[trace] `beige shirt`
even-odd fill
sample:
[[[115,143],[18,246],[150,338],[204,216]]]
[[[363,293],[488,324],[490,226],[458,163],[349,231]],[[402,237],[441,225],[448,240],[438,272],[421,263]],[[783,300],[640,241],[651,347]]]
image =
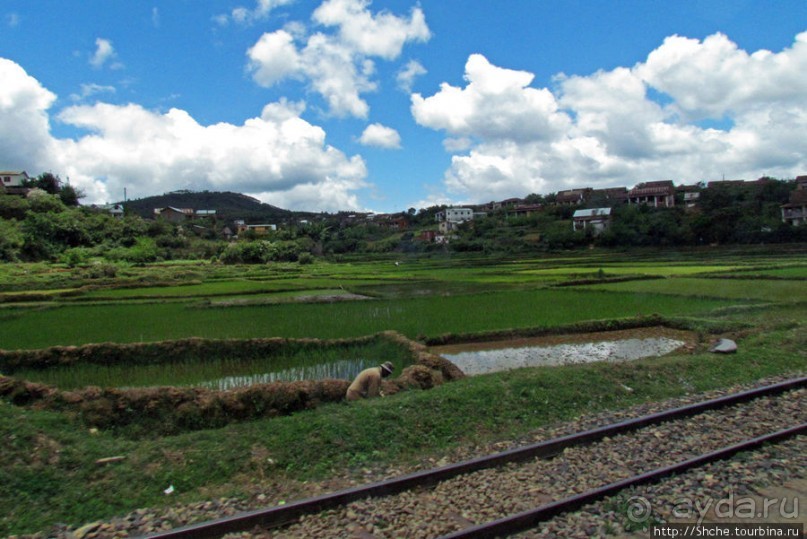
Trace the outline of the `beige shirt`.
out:
[[[347,390],[346,399],[350,401],[365,398],[375,397],[380,394],[380,390],[382,377],[381,372],[381,367],[371,367],[360,372]]]

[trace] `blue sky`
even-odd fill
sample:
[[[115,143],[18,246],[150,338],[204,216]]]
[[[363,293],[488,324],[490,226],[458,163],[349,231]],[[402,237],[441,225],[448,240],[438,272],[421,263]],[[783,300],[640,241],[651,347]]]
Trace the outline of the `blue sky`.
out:
[[[719,179],[754,179],[765,174],[787,179],[807,172],[807,4],[804,0],[758,1],[544,0],[226,0],[125,1],[121,0],[1,0],[0,17],[0,168],[37,174],[50,170],[85,191],[87,204],[121,200],[124,188],[133,199],[180,189],[241,191],[283,208],[318,211],[361,210],[392,212],[438,204],[478,203],[578,187],[631,186],[642,181],[672,179],[678,184]]]

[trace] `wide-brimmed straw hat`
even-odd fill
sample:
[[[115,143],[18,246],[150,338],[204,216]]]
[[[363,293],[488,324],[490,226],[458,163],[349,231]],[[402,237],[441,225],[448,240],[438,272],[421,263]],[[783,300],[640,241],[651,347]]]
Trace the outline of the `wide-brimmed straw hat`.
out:
[[[391,362],[387,361],[380,365],[380,368],[388,374],[392,374],[394,370],[394,366]]]

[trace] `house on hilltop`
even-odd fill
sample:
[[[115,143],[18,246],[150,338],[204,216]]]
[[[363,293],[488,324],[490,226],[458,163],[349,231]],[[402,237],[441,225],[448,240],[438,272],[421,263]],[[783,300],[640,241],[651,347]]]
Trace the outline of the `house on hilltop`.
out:
[[[614,188],[592,189],[587,198],[587,202],[592,205],[597,204],[603,207],[607,206],[612,207],[626,203],[628,200],[628,191],[626,187],[616,187]]]
[[[423,230],[415,239],[426,242],[430,243],[434,243],[437,235],[437,231],[433,230]]]
[[[681,185],[676,188],[676,192],[682,195],[684,206],[688,210],[690,210],[697,207],[701,192],[702,189],[700,185],[697,184],[693,185]]]
[[[435,214],[435,220],[439,223],[438,227],[441,232],[446,233],[453,231],[456,227],[465,222],[473,220],[474,216],[473,210],[469,208],[459,207],[451,207],[439,212]]]
[[[25,171],[0,171],[0,184],[4,187],[22,187],[24,183],[31,179]]]
[[[672,181],[667,180],[665,181],[656,181],[641,183],[637,185],[628,192],[628,200],[630,204],[646,204],[655,207],[675,207],[675,188]]]
[[[480,207],[484,211],[494,211],[514,207],[523,204],[524,202],[521,198],[510,198],[500,201],[492,201]]]
[[[160,218],[170,222],[176,223],[185,221],[193,216],[194,210],[189,208],[176,208],[171,206],[163,208],[154,208],[153,212],[155,218]]]
[[[30,188],[24,187],[24,184],[31,179],[25,171],[0,171],[0,192],[4,192],[8,194],[12,194],[24,196],[30,191]]]
[[[544,207],[540,204],[518,204],[511,207],[508,207],[505,214],[509,217],[525,217],[541,212]]]
[[[377,216],[376,222],[380,227],[392,230],[406,230],[409,226],[409,219],[405,214],[401,213],[395,214],[382,214]]]
[[[124,214],[124,208],[123,204],[119,203],[110,203],[112,204],[94,205],[92,207],[97,209],[108,213],[112,216],[116,218],[123,218]]]
[[[593,190],[592,188],[584,188],[580,189],[558,191],[556,195],[555,203],[559,205],[576,205],[583,204],[587,201]]]
[[[277,230],[277,224],[255,224],[249,225],[242,222],[238,222],[237,225],[237,233],[240,235],[248,231],[252,232],[257,235],[265,235],[269,233]]]
[[[790,193],[790,197],[788,203],[781,206],[782,221],[795,226],[807,224],[807,176],[798,176],[796,179],[796,189]]]
[[[153,213],[155,218],[161,218],[174,223],[182,222],[189,219],[207,217],[212,218],[216,218],[216,210],[195,210],[191,208],[178,208],[169,206],[164,208],[154,208]]]

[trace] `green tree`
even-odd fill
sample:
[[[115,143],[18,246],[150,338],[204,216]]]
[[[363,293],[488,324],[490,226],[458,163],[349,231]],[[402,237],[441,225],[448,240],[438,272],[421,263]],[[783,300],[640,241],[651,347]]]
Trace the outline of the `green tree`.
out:
[[[324,249],[324,245],[330,235],[331,227],[322,222],[315,223],[311,223],[302,228],[301,232],[308,237],[314,242],[311,252],[317,255],[322,255]]]
[[[79,206],[79,200],[85,196],[84,192],[69,184],[65,184],[59,189],[58,196],[64,205],[70,207],[75,207]]]
[[[581,231],[573,231],[572,226],[570,221],[556,221],[543,232],[542,241],[543,246],[551,250],[564,249],[570,249],[587,243],[587,238],[585,232]]]
[[[56,235],[55,225],[51,219],[52,214],[28,212],[26,219],[22,222],[21,226],[24,242],[22,248],[22,255],[29,260],[49,260],[53,258],[63,249],[53,240]]]
[[[49,172],[38,175],[37,178],[29,180],[23,184],[28,187],[41,189],[51,195],[58,195],[61,189],[61,180],[55,175]]]
[[[22,223],[22,230],[25,241],[24,248],[27,257],[34,260],[45,259],[52,259],[67,248],[93,245],[88,229],[85,216],[79,209],[57,212],[50,212],[46,213],[29,211]]]
[[[0,260],[7,261],[14,261],[18,260],[22,248],[24,244],[24,237],[17,220],[6,220],[0,219]]]

